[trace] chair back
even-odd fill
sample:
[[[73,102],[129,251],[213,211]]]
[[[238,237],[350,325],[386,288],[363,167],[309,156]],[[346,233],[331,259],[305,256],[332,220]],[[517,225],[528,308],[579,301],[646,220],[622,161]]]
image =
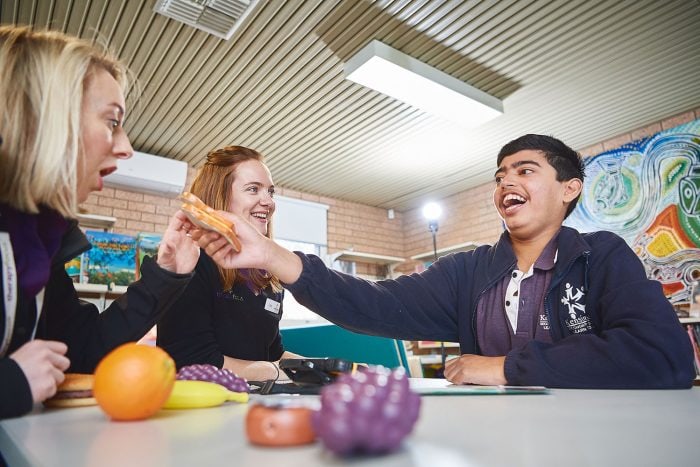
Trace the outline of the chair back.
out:
[[[390,368],[401,366],[408,370],[407,359],[403,342],[395,339],[361,334],[346,330],[334,324],[319,324],[285,328],[280,329],[285,350],[307,357],[321,357],[340,358],[360,363],[384,366]]]

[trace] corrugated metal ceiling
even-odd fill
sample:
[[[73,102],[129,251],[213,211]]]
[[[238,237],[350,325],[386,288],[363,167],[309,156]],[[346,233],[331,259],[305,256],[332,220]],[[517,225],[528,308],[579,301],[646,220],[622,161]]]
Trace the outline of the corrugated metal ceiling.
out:
[[[143,91],[126,124],[136,150],[200,164],[208,150],[228,144],[246,145],[264,152],[277,185],[301,191],[400,210],[414,207],[426,199],[453,193],[492,179],[497,150],[507,141],[530,131],[556,135],[577,149],[700,105],[700,3],[695,1],[536,0],[496,1],[390,0],[372,2],[357,0],[263,0],[229,42],[153,13],[153,1],[72,0],[1,0],[0,22],[46,26],[109,43],[136,73]],[[343,63],[374,38],[504,100],[505,114],[492,121],[468,131],[349,81],[343,78]]]

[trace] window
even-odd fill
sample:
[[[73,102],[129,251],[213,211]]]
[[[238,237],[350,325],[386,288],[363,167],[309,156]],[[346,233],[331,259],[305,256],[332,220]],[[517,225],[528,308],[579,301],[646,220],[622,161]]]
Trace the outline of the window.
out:
[[[291,293],[286,291],[284,296],[283,305],[283,315],[281,323],[284,326],[299,325],[301,324],[327,322],[328,321],[313,312],[296,301]],[[320,257],[327,263],[327,247],[310,243],[290,241],[282,239],[275,239],[276,242],[286,248],[293,251],[299,251],[308,254],[313,254]]]
[[[276,209],[273,230],[275,241],[289,250],[317,255],[328,265],[327,244],[327,205],[281,196],[276,196]],[[291,293],[284,294],[282,326],[323,322],[327,321],[300,304],[295,300]]]

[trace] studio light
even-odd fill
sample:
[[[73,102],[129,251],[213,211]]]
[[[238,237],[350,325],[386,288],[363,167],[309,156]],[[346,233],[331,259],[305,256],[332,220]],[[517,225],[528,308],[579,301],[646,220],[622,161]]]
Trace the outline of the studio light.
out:
[[[503,110],[502,101],[441,71],[374,39],[345,63],[344,71],[346,78],[411,105],[433,115],[449,120],[466,128],[477,126],[502,114]]]

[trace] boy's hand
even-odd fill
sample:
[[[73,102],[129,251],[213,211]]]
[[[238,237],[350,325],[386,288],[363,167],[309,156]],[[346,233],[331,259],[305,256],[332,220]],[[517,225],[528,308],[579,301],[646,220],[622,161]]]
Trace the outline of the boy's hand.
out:
[[[289,284],[294,283],[300,276],[302,269],[301,260],[294,254],[263,235],[245,220],[237,215],[223,211],[218,211],[221,215],[234,223],[237,236],[241,243],[241,251],[236,252],[227,240],[221,235],[212,231],[197,229],[190,231],[192,237],[219,266],[229,269],[241,269],[248,268],[265,270],[278,278],[281,282]]]
[[[504,372],[504,368],[505,356],[494,357],[490,357],[468,354],[464,354],[459,357],[447,361],[445,365],[445,369],[444,373],[447,380],[455,384],[499,385],[503,385],[507,384]]]
[[[223,211],[216,211],[223,217],[234,223],[236,234],[241,243],[241,251],[237,252],[231,245],[224,236],[214,231],[197,228],[190,231],[191,236],[207,254],[219,265],[227,269],[238,269],[247,268],[264,269],[266,265],[266,255],[269,239],[262,235],[252,226],[242,218],[231,213]]]

